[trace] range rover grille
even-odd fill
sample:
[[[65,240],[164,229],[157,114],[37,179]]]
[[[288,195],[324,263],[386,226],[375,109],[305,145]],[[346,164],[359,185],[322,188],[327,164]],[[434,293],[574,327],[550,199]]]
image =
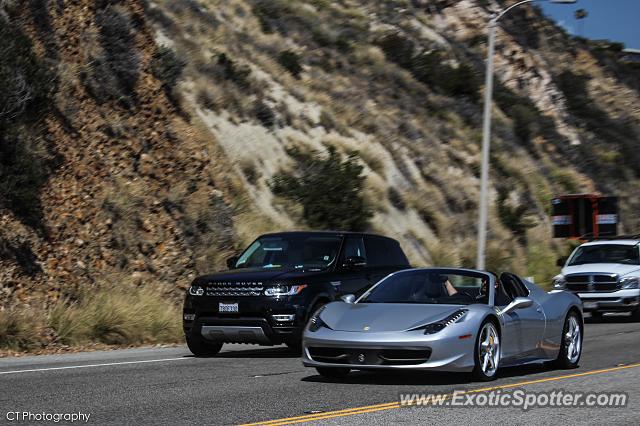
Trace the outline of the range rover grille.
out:
[[[218,296],[222,297],[227,296],[259,296],[263,293],[264,287],[263,282],[211,282],[206,285],[205,290],[206,296]]]
[[[583,274],[579,275],[570,275],[565,277],[567,289],[576,292],[607,292],[616,291],[618,288],[618,278],[616,274]]]

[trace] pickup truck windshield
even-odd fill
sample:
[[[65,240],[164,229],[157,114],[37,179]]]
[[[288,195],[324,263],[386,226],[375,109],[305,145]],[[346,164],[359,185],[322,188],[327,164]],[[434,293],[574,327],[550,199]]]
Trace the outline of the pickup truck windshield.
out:
[[[311,269],[321,270],[331,266],[335,261],[340,249],[342,238],[338,236],[302,235],[280,236],[276,237],[270,236],[260,238],[250,245],[237,261],[236,268],[278,268]]]
[[[584,264],[603,263],[613,263],[635,265],[640,265],[640,252],[638,246],[614,244],[602,244],[604,245],[582,246],[576,249],[566,266],[571,266]]]

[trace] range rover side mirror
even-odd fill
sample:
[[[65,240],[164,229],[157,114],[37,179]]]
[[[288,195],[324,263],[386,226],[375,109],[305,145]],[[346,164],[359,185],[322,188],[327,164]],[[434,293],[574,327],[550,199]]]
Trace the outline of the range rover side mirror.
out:
[[[344,259],[342,266],[346,269],[357,269],[365,267],[367,265],[366,260],[365,258],[358,256],[349,256]]]
[[[238,256],[232,256],[226,260],[226,264],[229,269],[234,269],[238,260]]]
[[[354,303],[356,299],[355,295],[351,294],[348,294],[341,296],[341,300],[346,303],[351,304],[353,304]]]
[[[528,297],[516,297],[513,301],[504,308],[500,313],[501,315],[509,313],[519,309],[523,309],[532,306],[533,300]]]
[[[562,267],[563,267],[568,259],[568,257],[564,256],[566,257],[561,257],[557,259],[556,264],[557,266]]]

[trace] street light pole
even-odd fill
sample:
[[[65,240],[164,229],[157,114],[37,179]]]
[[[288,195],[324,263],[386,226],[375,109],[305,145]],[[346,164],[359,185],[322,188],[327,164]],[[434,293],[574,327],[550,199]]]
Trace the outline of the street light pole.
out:
[[[486,64],[485,89],[483,119],[483,127],[481,169],[480,196],[477,247],[477,269],[484,270],[486,265],[486,248],[488,205],[488,188],[491,129],[491,116],[493,89],[493,76],[495,43],[496,33],[499,19],[512,9],[519,6],[527,3],[531,3],[538,0],[524,0],[514,4],[502,11],[493,15],[488,25],[488,48]],[[570,4],[574,3],[578,0],[551,0],[552,3]]]
[[[481,168],[480,206],[478,230],[477,253],[477,269],[481,270],[485,270],[485,252],[487,232],[488,198],[488,182],[491,124],[491,116],[493,85],[493,60],[495,48],[495,40],[497,24],[497,14],[491,20],[489,24],[488,49],[486,65],[485,95],[484,100],[483,125]]]

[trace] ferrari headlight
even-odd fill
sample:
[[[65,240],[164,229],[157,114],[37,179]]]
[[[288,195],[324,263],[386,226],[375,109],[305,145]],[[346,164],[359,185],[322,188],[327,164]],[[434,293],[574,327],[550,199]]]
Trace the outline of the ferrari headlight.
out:
[[[198,285],[191,285],[188,291],[190,295],[195,296],[202,296],[204,293],[204,288]]]
[[[639,289],[640,287],[640,277],[625,277],[620,280],[620,284],[622,289]]]
[[[424,334],[434,334],[440,331],[446,327],[452,324],[460,321],[467,313],[469,309],[459,309],[452,314],[441,320],[416,329],[424,329]]]
[[[554,289],[565,289],[566,287],[566,281],[563,275],[559,275],[553,278],[553,285]]]
[[[307,285],[295,285],[291,286],[283,285],[274,286],[268,287],[264,290],[264,296],[289,296],[299,294],[303,289],[307,287]]]
[[[326,327],[324,328],[329,328],[320,317],[320,315],[325,308],[324,306],[317,311],[316,312],[310,320],[309,323],[309,331],[314,332],[318,331],[321,328]]]

